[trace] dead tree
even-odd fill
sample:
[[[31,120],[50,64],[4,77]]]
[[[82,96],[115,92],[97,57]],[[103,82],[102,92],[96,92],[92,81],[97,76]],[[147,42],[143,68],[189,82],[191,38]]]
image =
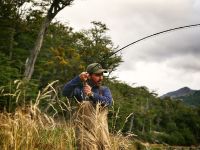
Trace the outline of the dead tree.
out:
[[[42,23],[39,31],[38,34],[36,41],[32,50],[31,51],[30,55],[27,59],[25,66],[24,78],[27,80],[30,80],[34,71],[34,66],[39,53],[42,46],[43,41],[46,29],[47,29],[53,19],[57,14],[59,12],[64,8],[72,4],[73,0],[51,0],[50,3],[50,8],[49,8],[47,13]]]

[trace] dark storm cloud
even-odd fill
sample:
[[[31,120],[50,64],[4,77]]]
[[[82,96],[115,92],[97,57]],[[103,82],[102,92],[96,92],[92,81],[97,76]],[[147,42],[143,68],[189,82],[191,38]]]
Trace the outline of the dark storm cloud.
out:
[[[128,48],[128,51],[133,53],[133,54],[131,58],[137,59],[138,57],[142,57],[146,59],[148,61],[158,61],[167,59],[170,57],[175,57],[181,55],[189,54],[193,55],[198,56],[200,55],[200,41],[199,43],[200,35],[200,29],[197,33],[194,29],[190,31],[181,31],[184,32],[189,32],[187,33],[180,33],[182,34],[176,32],[172,33],[169,33],[161,36],[157,36],[153,38],[143,41],[137,44],[133,45]],[[126,49],[123,50],[126,51]]]
[[[145,41],[132,46],[128,49],[123,51],[127,51],[129,52],[124,52],[124,60],[128,62],[133,62],[132,69],[136,63],[136,62],[141,61],[148,63],[164,63],[170,61],[170,67],[176,68],[178,66],[183,69],[189,70],[193,70],[199,71],[200,66],[200,62],[195,59],[191,59],[190,58],[189,63],[190,64],[184,63],[188,61],[188,56],[200,59],[200,41],[199,43],[200,35],[200,30],[197,31],[193,30],[187,31],[183,31],[183,33],[170,33],[170,35],[163,35],[163,37],[158,37],[160,36]],[[177,56],[178,59],[179,57],[179,61],[175,61]]]
[[[155,37],[158,39],[155,39],[156,44],[147,51],[146,54],[152,57],[148,57],[155,61],[158,60],[162,60],[164,61],[172,57],[184,56],[190,54],[188,55],[193,55],[197,57],[200,56],[200,41],[199,43],[200,35],[200,30],[196,33],[194,28],[194,30],[186,31],[181,31],[176,32],[163,35],[164,37],[165,38],[159,37]],[[187,34],[183,34],[186,33],[189,33]],[[179,33],[182,32],[183,32],[183,33]]]
[[[176,69],[177,71],[179,70],[185,73],[185,74],[190,73],[199,73],[200,69],[200,59],[197,57],[193,55],[186,55],[183,57],[176,57],[175,59],[171,59],[174,61],[169,61],[167,62],[168,66],[169,66]]]

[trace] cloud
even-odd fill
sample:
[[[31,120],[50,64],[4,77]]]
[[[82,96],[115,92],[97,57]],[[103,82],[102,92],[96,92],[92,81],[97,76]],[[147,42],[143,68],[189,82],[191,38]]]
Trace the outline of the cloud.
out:
[[[125,54],[124,59],[125,61],[129,62],[132,60],[133,62],[142,61],[150,63],[152,62],[155,63],[160,63],[165,62],[169,60],[172,61],[176,60],[176,57],[181,57],[182,61],[179,62],[183,64],[186,59],[184,58],[188,55],[194,56],[195,58],[199,58],[200,56],[200,43],[199,41],[200,37],[200,33],[196,32],[196,29],[189,29],[191,30],[178,31],[171,33],[166,34],[155,37],[131,46],[127,49],[122,50],[125,51],[129,51],[127,52],[121,52]],[[190,59],[191,63],[194,59]]]
[[[178,70],[183,70],[181,71],[185,74],[191,73],[189,74],[196,73],[200,73],[200,62],[199,57],[197,57],[193,55],[186,55],[183,57],[179,56],[178,58],[178,56],[173,58],[169,61],[167,63],[169,67],[174,68]]]

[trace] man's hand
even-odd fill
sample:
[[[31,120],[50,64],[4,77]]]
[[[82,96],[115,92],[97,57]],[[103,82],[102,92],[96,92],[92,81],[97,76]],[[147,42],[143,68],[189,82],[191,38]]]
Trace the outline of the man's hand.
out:
[[[84,91],[85,95],[90,96],[92,93],[92,88],[86,83],[83,88],[83,93]]]
[[[83,82],[87,81],[88,77],[89,79],[89,74],[86,72],[82,72],[79,76],[82,82],[83,80]]]
[[[84,85],[83,90],[84,94],[88,96],[92,94],[91,88],[92,89],[87,83],[86,81],[87,81],[89,77],[89,74],[86,72],[82,72],[79,76]]]

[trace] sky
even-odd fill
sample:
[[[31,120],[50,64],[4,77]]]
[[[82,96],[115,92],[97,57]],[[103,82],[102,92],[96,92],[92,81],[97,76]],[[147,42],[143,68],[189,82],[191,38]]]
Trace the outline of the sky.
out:
[[[91,21],[100,21],[106,24],[109,29],[108,33],[115,46],[119,46],[120,48],[141,38],[168,29],[193,24],[200,24],[200,0],[175,0],[171,1],[167,0],[75,0],[72,6],[64,8],[56,17],[55,20],[60,21],[74,28],[75,31],[79,31],[83,29],[87,29],[91,28]],[[134,87],[145,86],[151,91],[155,91],[158,95],[162,95],[168,92],[176,90],[186,86],[200,91],[200,26],[198,27],[174,31],[150,38],[129,47],[121,51],[123,61],[117,69],[110,75],[117,77],[117,79]]]

